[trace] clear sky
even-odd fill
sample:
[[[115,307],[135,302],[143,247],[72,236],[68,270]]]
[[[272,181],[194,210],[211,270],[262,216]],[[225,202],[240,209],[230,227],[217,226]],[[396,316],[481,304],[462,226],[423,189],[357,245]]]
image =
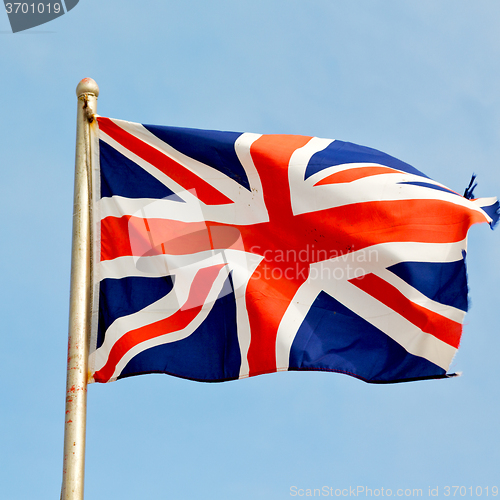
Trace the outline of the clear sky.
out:
[[[2,257],[1,261],[2,327],[0,361],[3,377],[0,392],[0,497],[7,500],[59,498],[62,474],[63,438],[76,108],[75,88],[81,78],[92,77],[100,84],[99,114],[143,123],[263,133],[292,133],[339,139],[380,149],[407,162],[456,191],[463,191],[474,171],[478,176],[477,196],[500,196],[500,3],[495,0],[257,0],[81,1],[71,12],[47,24],[13,36],[6,14],[0,15],[0,120]],[[442,499],[447,485],[471,487],[500,487],[499,291],[500,273],[500,232],[481,224],[470,231],[468,262],[471,309],[467,316],[461,348],[451,368],[465,374],[456,379],[376,386],[342,375],[323,373],[281,373],[219,384],[204,384],[156,374],[89,386],[86,477],[86,499],[197,499],[280,500],[301,489],[361,487],[390,490],[422,488],[424,498],[436,486]]]

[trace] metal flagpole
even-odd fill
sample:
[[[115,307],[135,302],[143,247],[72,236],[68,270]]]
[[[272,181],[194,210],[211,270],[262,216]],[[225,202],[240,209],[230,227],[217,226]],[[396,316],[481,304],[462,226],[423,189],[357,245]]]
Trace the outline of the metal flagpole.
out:
[[[91,173],[90,134],[90,123],[93,119],[92,115],[96,110],[99,87],[93,79],[85,78],[78,85],[76,91],[78,99],[75,168],[72,246],[68,354],[64,450],[63,478],[61,496],[61,500],[83,500],[84,481],[85,445],[89,336],[90,332],[90,292],[91,288],[90,229],[90,177]]]

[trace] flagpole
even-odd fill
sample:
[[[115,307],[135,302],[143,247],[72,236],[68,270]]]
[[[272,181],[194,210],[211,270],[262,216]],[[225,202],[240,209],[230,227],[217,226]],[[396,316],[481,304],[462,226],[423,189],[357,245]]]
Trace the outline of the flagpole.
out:
[[[90,124],[96,111],[99,88],[95,81],[85,77],[78,85],[76,91],[78,97],[75,170],[71,272],[68,353],[64,447],[63,478],[61,494],[61,500],[83,500],[84,482],[85,447],[88,358],[90,327],[90,292],[91,288],[90,229],[90,191],[91,157]]]

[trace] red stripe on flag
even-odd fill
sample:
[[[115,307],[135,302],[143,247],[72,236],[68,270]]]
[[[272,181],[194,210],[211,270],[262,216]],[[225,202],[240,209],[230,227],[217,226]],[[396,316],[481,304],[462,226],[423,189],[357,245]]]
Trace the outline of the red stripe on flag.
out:
[[[459,346],[462,329],[461,324],[447,318],[425,308],[411,301],[395,287],[374,274],[371,273],[348,281],[354,285],[392,309],[426,333],[430,334],[453,347],[458,348]]]
[[[463,240],[472,224],[486,221],[485,217],[479,212],[463,206],[440,200],[392,200],[357,203],[316,212],[303,214],[295,217],[294,230],[299,235],[302,227],[305,236],[309,228],[316,228],[315,238],[319,245],[326,245],[328,240],[328,247],[341,250],[347,248],[357,250],[379,243],[405,241],[436,243],[449,243]]]
[[[358,179],[375,175],[401,173],[398,171],[388,167],[361,167],[357,168],[352,168],[332,174],[319,181],[313,186],[342,183],[348,183]]]
[[[111,260],[123,256],[147,256],[163,254],[176,255],[191,254],[209,250],[219,250],[230,249],[243,250],[240,231],[234,227],[202,222],[193,222],[187,223],[180,221],[154,218],[150,219],[126,216],[120,218],[107,217],[101,221],[101,261]]]
[[[288,177],[289,161],[295,150],[304,146],[310,141],[312,137],[287,135],[263,135],[251,145],[251,155],[262,183],[264,198],[271,222],[276,226],[280,225],[283,227],[293,215],[292,212]]]
[[[257,225],[239,227],[246,250],[259,254],[279,257],[291,255],[293,259],[306,260],[310,263],[335,257],[383,243],[399,242],[448,243],[463,241],[469,228],[474,222],[485,222],[485,218],[481,213],[462,206],[439,200],[405,200],[401,201],[370,202],[354,204],[311,213],[300,214],[281,223],[272,221]]]
[[[251,340],[247,356],[249,367],[249,376],[253,376],[276,371],[276,341],[278,329],[284,315],[297,291],[310,274],[307,266],[297,264],[296,269],[263,260],[257,268],[247,286],[246,293],[246,305],[251,328]]]
[[[139,344],[148,340],[167,334],[181,330],[186,327],[194,320],[201,310],[204,304],[212,286],[220,270],[226,264],[222,264],[198,270],[191,286],[188,298],[185,304],[176,312],[171,316],[162,320],[128,332],[118,339],[113,345],[109,354],[107,362],[103,368],[95,372],[94,376],[95,382],[107,382],[112,377],[117,365],[126,353]]]
[[[250,376],[276,371],[276,338],[280,322],[298,288],[307,278],[307,269],[303,278],[290,279],[283,275],[284,269],[280,269],[273,256],[269,262],[265,259],[257,268],[248,284],[246,292],[246,303],[251,329],[251,340],[247,356]],[[262,183],[264,198],[271,222],[256,227],[258,233],[264,232],[271,238],[264,244],[264,248],[272,248],[276,245],[280,245],[289,238],[290,229],[294,219],[289,191],[288,171],[290,159],[294,151],[308,143],[311,137],[278,135],[269,135],[261,137],[251,145],[251,154]],[[248,235],[247,227],[240,227],[241,231]],[[255,238],[255,245],[261,245],[262,241]],[[282,194],[278,196],[279,188],[283,189]],[[245,246],[248,242],[244,236]]]
[[[344,206],[318,212],[286,217],[287,207],[273,208],[283,216],[279,221],[245,226],[234,226],[211,222],[184,222],[166,219],[145,219],[129,216],[104,218],[101,222],[101,260],[109,260],[122,256],[135,256],[165,254],[179,255],[213,249],[231,248],[245,250],[262,255],[265,250],[272,255],[298,252],[307,248],[330,258],[381,243],[406,241],[436,243],[449,243],[464,240],[470,226],[476,222],[486,222],[482,214],[462,206],[439,200],[405,200],[399,201],[369,202]]]
[[[99,128],[110,137],[133,153],[149,163],[165,174],[187,190],[194,189],[197,197],[204,203],[208,205],[213,205],[232,204],[234,202],[208,183],[198,176],[160,151],[121,128],[108,118],[98,117]]]
[[[102,261],[111,260],[118,257],[132,255],[131,244],[128,229],[129,216],[125,216],[120,218],[112,217],[107,217],[101,221],[101,245],[100,260]]]

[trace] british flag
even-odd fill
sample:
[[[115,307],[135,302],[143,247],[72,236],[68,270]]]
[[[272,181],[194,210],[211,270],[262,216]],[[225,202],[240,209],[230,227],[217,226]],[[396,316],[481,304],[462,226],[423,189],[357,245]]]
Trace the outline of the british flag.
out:
[[[101,117],[97,118],[99,159],[94,170],[94,300],[89,381],[107,382],[137,374],[164,373],[199,381],[223,381],[279,371],[312,370],[339,372],[377,383],[445,377],[459,345],[468,300],[465,261],[468,230],[473,223],[485,222],[493,226],[498,219],[497,199],[469,199],[443,186],[407,164],[381,152],[346,142],[302,136],[226,132],[144,125]]]

